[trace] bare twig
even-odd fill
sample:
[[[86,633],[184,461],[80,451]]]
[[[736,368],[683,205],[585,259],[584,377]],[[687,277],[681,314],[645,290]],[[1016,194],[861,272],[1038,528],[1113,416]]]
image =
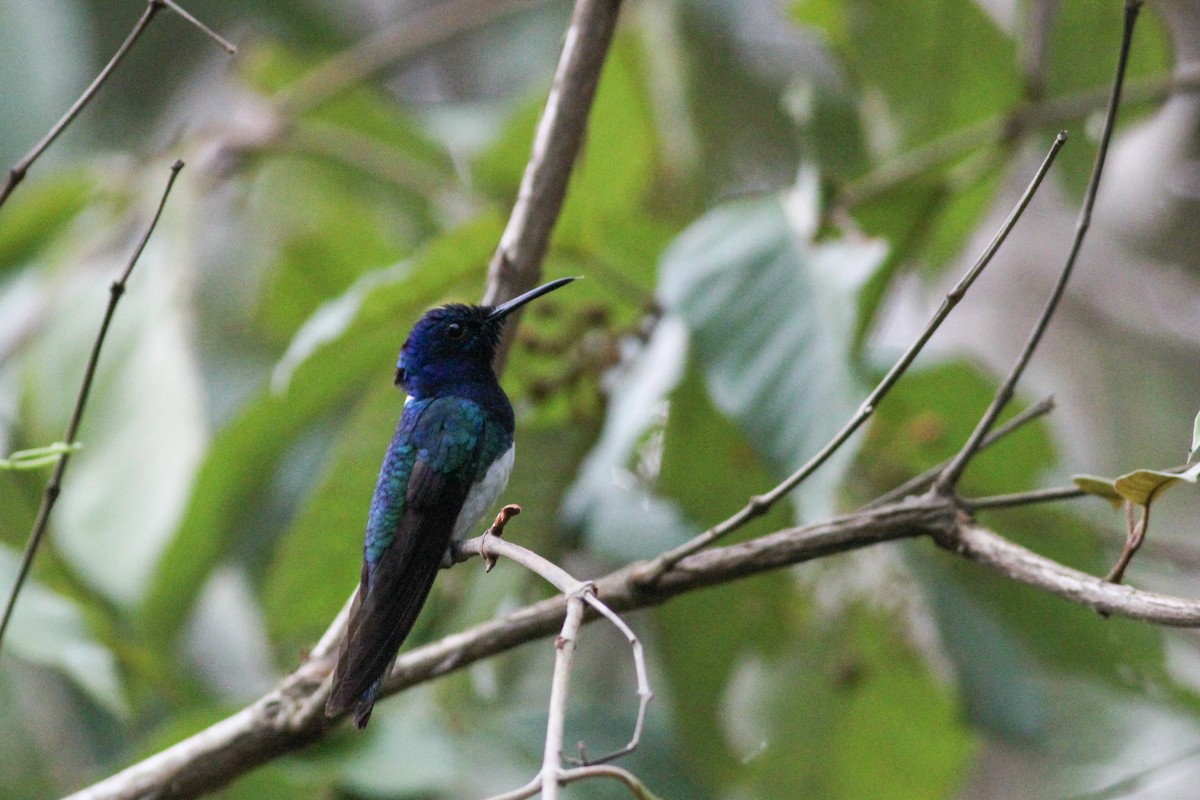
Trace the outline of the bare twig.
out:
[[[540,783],[544,798],[557,798],[557,787],[561,783],[563,731],[565,722],[566,698],[575,645],[586,605],[613,624],[626,638],[632,650],[638,689],[639,704],[633,733],[628,743],[621,749],[590,762],[588,767],[614,760],[635,750],[640,742],[647,708],[653,696],[646,667],[643,646],[630,627],[597,596],[592,583],[579,581],[551,562],[526,549],[500,538],[507,523],[520,510],[518,505],[506,505],[497,516],[493,526],[481,537],[463,543],[458,550],[460,560],[477,553],[483,557],[489,572],[498,555],[503,555],[544,578],[563,593],[567,601],[567,612],[556,645],[556,657],[542,770],[532,783]]]
[[[151,5],[156,4],[166,6],[185,20],[197,28],[224,50],[231,55],[236,54],[237,50],[236,46],[203,23],[173,0],[150,0]]]
[[[561,771],[558,783],[565,785],[587,779],[602,778],[610,778],[621,782],[637,800],[658,800],[657,796],[648,790],[643,783],[627,770],[613,766],[592,765]],[[488,798],[488,800],[524,800],[535,796],[541,788],[540,778],[536,778],[527,784],[515,790]]]
[[[81,112],[111,75],[162,8],[168,7],[198,28],[230,53],[236,52],[234,46],[201,23],[172,0],[149,0],[145,9],[124,41],[110,60],[83,93],[42,139],[24,156],[10,168],[4,185],[0,190],[0,207],[4,204],[16,186],[22,182],[31,166]]]
[[[1077,487],[1070,486],[1034,490],[1023,492],[978,498],[962,498],[959,502],[960,507],[969,512],[1026,506],[1036,504],[1083,497],[1087,494]]]
[[[617,22],[620,0],[577,0],[544,111],[535,132],[531,155],[522,179],[514,206],[497,248],[489,264],[487,285],[483,299],[484,304],[497,304],[531,288],[538,282],[550,237],[560,212],[573,166],[582,144],[594,95]],[[517,325],[509,324],[497,354],[497,367],[502,366]]]
[[[99,357],[108,329],[135,265],[157,224],[177,176],[185,163],[177,160],[172,166],[167,183],[153,217],[120,276],[110,287],[110,298],[98,333],[90,354],[74,408],[63,439],[67,448],[59,457],[51,477],[45,488],[41,504],[24,551],[16,579],[8,596],[0,623],[0,646],[9,623],[18,597],[27,578],[35,556],[43,539],[51,513],[61,490],[62,481],[82,418],[97,366]]]
[[[1092,213],[1117,115],[1133,32],[1142,3],[1138,0],[1126,0],[1125,7],[1124,28],[1112,91],[1101,138],[1070,251],[1060,275],[1043,311],[1009,374],[997,391],[993,400],[963,447],[934,483],[934,490],[942,494],[954,491],[963,472],[1001,412],[1014,395],[1015,387],[1039,344],[1057,308],[1073,270],[1091,221]]]
[[[639,744],[647,706],[652,696],[641,643],[632,631],[596,594],[593,583],[579,581],[556,565],[533,552],[501,538],[505,524],[521,510],[515,505],[506,505],[497,516],[491,528],[481,536],[463,543],[456,550],[457,560],[464,560],[474,554],[482,555],[488,572],[500,554],[551,582],[566,598],[566,612],[561,630],[556,641],[556,656],[552,682],[542,768],[533,782],[497,798],[533,796],[523,792],[540,788],[543,799],[556,800],[562,773],[562,750],[568,690],[577,638],[583,621],[585,606],[589,606],[616,626],[626,638],[632,649],[638,683],[639,706],[634,732],[629,743],[622,749],[600,760],[608,761],[631,752]]]
[[[679,560],[708,546],[755,518],[764,514],[777,502],[823,465],[873,414],[878,404],[907,370],[927,343],[992,259],[1032,199],[1066,140],[1066,132],[1060,132],[1021,198],[992,240],[973,265],[947,294],[920,334],[867,397],[856,412],[824,447],[787,478],[765,494],[754,497],[737,513],[701,534],[660,556],[648,565],[641,578],[647,582],[655,582]]]
[[[1051,395],[1034,404],[988,434],[980,445],[980,453],[1025,425],[1053,411],[1055,404]],[[949,462],[948,460],[930,468],[897,486],[860,508],[865,509],[874,508],[894,502],[921,491],[934,481]],[[969,507],[970,501],[964,501],[964,505]]]
[[[1176,627],[1200,627],[1200,602],[1138,590],[1078,571],[1036,554],[978,525],[965,523],[952,534],[951,545],[960,555],[993,569],[1005,577],[1049,592],[1077,604],[1089,607],[1107,616],[1111,615]]]

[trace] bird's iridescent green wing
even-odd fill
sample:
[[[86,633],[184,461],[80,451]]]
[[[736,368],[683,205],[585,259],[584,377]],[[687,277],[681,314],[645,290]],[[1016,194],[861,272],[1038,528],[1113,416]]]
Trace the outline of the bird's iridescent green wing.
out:
[[[381,473],[371,508],[362,577],[339,657],[327,711],[336,714],[360,703],[355,720],[364,726],[373,701],[372,686],[382,677],[412,627],[442,563],[457,516],[473,482],[486,432],[483,414],[476,404],[457,398],[441,398],[408,404]]]

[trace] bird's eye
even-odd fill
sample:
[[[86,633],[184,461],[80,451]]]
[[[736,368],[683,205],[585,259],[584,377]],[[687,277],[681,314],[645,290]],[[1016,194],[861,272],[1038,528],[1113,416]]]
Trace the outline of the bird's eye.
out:
[[[462,337],[465,331],[463,325],[454,321],[448,325],[446,329],[447,334],[450,338],[455,339],[463,338]]]

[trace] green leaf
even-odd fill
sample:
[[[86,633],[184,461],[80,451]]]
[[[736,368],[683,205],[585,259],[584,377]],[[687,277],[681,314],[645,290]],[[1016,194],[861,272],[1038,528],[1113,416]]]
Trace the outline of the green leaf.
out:
[[[263,605],[273,641],[282,643],[281,652],[293,652],[318,638],[355,588],[362,557],[362,534],[376,476],[403,400],[403,394],[383,380],[366,392],[344,426],[325,466],[324,473],[277,550],[268,569],[263,588]]]
[[[848,367],[854,332],[857,293],[886,254],[881,242],[809,242],[797,217],[816,218],[810,202],[798,192],[785,203],[773,197],[724,205],[704,216],[679,237],[662,259],[661,293],[665,306],[685,322],[714,405],[736,422],[778,478],[789,473],[823,446],[852,414],[864,393]],[[795,497],[805,516],[827,514],[833,507],[833,493],[851,457],[847,447],[799,489]]]
[[[677,718],[675,729],[687,768],[704,785],[719,785],[734,779],[743,768],[737,753],[732,752],[725,737],[717,735],[726,712],[721,704],[740,661],[759,653],[776,659],[781,673],[793,674],[807,665],[801,660],[785,665],[779,658],[793,633],[791,621],[808,613],[808,598],[798,594],[788,576],[781,571],[681,596],[656,611],[663,675],[671,689],[672,714]],[[761,624],[766,618],[780,622],[775,625]],[[753,716],[757,711],[748,709],[740,712]]]
[[[1175,485],[1180,481],[1195,484],[1200,473],[1200,463],[1183,472],[1177,473],[1146,469],[1137,470],[1118,477],[1112,485],[1118,494],[1137,505],[1149,505],[1164,491]]]
[[[121,716],[126,715],[127,709],[114,655],[90,634],[83,611],[72,601],[51,591],[34,580],[28,580],[25,585],[15,607],[5,642],[17,656],[27,661],[60,671],[88,695],[111,713]],[[0,585],[6,598],[16,580],[19,568],[19,557],[7,548],[0,547]]]
[[[1116,504],[1126,501],[1141,506],[1148,506],[1164,492],[1181,481],[1194,484],[1200,479],[1200,463],[1182,472],[1175,472],[1147,469],[1139,469],[1113,479],[1087,475],[1072,476],[1074,483],[1083,491],[1108,499]]]
[[[660,471],[654,484],[658,493],[678,505],[687,518],[698,527],[705,527],[727,517],[751,497],[762,493],[774,483],[770,469],[748,441],[740,426],[717,411],[705,387],[700,363],[690,363],[681,383],[669,396],[669,412],[663,436]],[[787,527],[791,522],[791,515],[785,504],[780,504],[736,534],[737,538]],[[697,469],[696,464],[704,464],[704,469]]]
[[[781,800],[802,797],[845,798],[947,797],[960,782],[975,750],[975,737],[962,719],[954,693],[934,675],[923,658],[901,634],[902,622],[889,613],[856,604],[835,615],[813,613],[811,602],[785,582],[772,585],[758,578],[698,595],[688,595],[663,608],[664,663],[679,703],[679,735],[685,738],[690,770],[723,788],[715,794]],[[676,614],[675,603],[690,605],[686,616]],[[779,640],[764,647],[765,635]],[[694,739],[702,740],[699,750],[691,750]]]
[[[430,168],[443,171],[449,177],[452,173],[450,161],[443,146],[429,138],[387,91],[368,83],[361,83],[354,87],[343,90],[303,115],[304,120],[314,119],[345,126],[390,146]],[[245,80],[257,89],[270,92],[285,90],[309,73],[314,66],[308,58],[300,58],[274,45],[261,45],[253,48],[237,62]],[[328,30],[322,36],[327,42]]]
[[[404,225],[404,210],[365,186],[361,176],[347,173],[342,167],[310,159],[290,157],[272,159],[259,175],[254,215],[269,222],[259,234],[276,241],[278,258],[267,271],[259,308],[260,316],[268,331],[281,338],[289,335],[324,302],[344,291],[364,272],[394,263],[408,253],[423,225]]]
[[[1115,488],[1113,479],[1104,478],[1099,476],[1082,474],[1072,476],[1072,481],[1078,488],[1087,493],[1110,501],[1116,509],[1126,500]]]
[[[1195,419],[1193,427],[1193,435],[1189,452],[1188,460],[1191,461],[1200,447],[1200,413],[1198,413]]]

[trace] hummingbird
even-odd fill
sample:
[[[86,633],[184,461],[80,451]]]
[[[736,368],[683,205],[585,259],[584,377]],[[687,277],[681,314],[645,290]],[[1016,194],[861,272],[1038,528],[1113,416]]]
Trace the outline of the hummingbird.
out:
[[[360,582],[352,603],[325,713],[332,718],[353,708],[356,727],[365,728],[385,677],[428,596],[439,568],[452,561],[453,549],[492,506],[507,483],[514,460],[514,412],[492,366],[506,318],[520,307],[576,279],[554,280],[497,306],[451,304],[428,310],[414,326],[400,351],[394,383],[408,393],[400,419],[385,456],[369,509]]]

